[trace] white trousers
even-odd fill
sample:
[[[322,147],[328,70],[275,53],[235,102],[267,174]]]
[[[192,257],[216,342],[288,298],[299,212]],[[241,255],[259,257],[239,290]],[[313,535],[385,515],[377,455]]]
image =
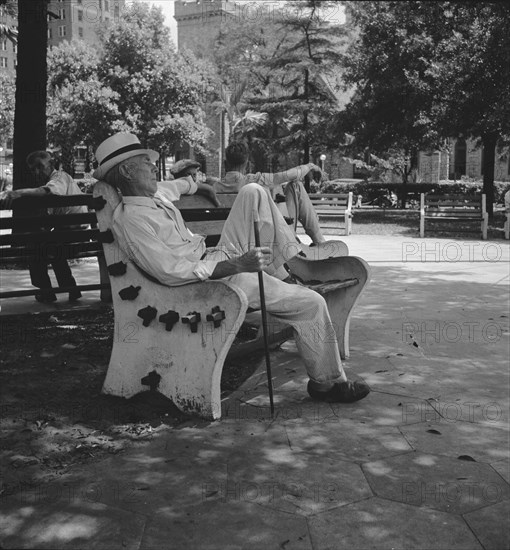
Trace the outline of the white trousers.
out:
[[[215,254],[217,258],[241,254],[255,246],[254,220],[258,218],[261,245],[271,248],[273,252],[273,262],[263,274],[266,308],[271,317],[288,324],[293,328],[297,347],[305,365],[309,378],[318,383],[317,390],[322,382],[327,389],[335,381],[346,380],[339,353],[336,335],[324,298],[314,291],[302,286],[285,283],[281,279],[286,272],[282,269],[283,263],[297,254],[300,249],[293,231],[286,223],[274,202],[260,185],[253,183],[245,186],[240,190],[226,222]],[[258,273],[242,273],[227,278],[245,292],[250,307],[260,309]]]
[[[294,231],[296,231],[298,221],[301,223],[306,233],[311,239],[313,243],[323,242],[325,240],[320,228],[318,217],[307,192],[301,181],[295,180],[285,185],[284,189],[284,193],[286,200],[286,206],[290,217],[294,218]]]

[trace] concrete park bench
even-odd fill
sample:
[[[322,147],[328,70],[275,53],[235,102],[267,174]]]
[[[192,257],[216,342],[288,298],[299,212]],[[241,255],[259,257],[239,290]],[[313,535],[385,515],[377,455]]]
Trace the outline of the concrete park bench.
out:
[[[242,289],[226,281],[220,280],[200,282],[176,287],[164,286],[140,270],[113,239],[105,239],[103,245],[111,283],[115,323],[115,336],[107,374],[103,387],[103,393],[129,398],[137,393],[148,390],[159,391],[173,401],[180,410],[212,419],[221,417],[220,384],[223,364],[238,332],[249,314],[247,299]],[[330,310],[342,358],[348,356],[349,342],[349,322],[352,310],[369,278],[369,267],[362,259],[350,256],[331,257],[334,248],[315,250],[309,249],[319,259],[303,258],[296,262],[292,273],[304,281],[312,281],[308,286],[325,296]],[[218,195],[223,207],[215,208],[204,197],[194,196],[183,197],[176,204],[191,230],[206,235],[209,247],[216,243],[235,195]],[[106,183],[98,182],[94,189],[94,196],[105,198],[105,206],[97,212],[98,225],[102,233],[110,232],[113,212],[120,202],[117,192]],[[281,326],[281,331],[275,328],[271,334],[273,342],[291,337],[290,327]],[[263,343],[261,336],[236,348],[236,355]],[[345,246],[340,253],[348,252]]]
[[[420,237],[425,237],[426,222],[429,227],[431,222],[441,222],[441,230],[447,230],[469,232],[473,231],[473,227],[466,229],[465,226],[479,224],[483,241],[487,239],[488,221],[488,215],[486,209],[486,198],[485,194],[471,196],[451,194],[445,195],[438,195],[421,193],[420,200]],[[464,226],[461,230],[454,225],[460,223]]]

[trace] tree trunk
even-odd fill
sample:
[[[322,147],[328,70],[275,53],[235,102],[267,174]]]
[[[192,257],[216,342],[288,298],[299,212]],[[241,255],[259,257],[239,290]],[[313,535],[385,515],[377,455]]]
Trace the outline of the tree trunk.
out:
[[[493,208],[494,202],[494,178],[495,160],[496,144],[499,136],[494,133],[482,135],[482,142],[484,151],[483,160],[483,192],[486,196],[486,204],[489,218],[492,222],[494,210]]]
[[[26,156],[34,150],[46,150],[46,94],[47,72],[46,56],[47,48],[47,0],[18,0],[18,59],[16,83],[13,158],[14,169],[13,180],[13,189],[33,187],[35,182],[26,165]]]

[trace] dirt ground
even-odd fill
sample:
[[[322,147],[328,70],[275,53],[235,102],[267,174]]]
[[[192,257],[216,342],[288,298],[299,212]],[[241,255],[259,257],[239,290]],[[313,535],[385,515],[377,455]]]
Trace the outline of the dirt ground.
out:
[[[108,306],[101,310],[91,310],[2,317],[0,322],[2,349],[0,361],[0,418],[1,456],[0,494],[8,494],[22,483],[30,485],[57,478],[65,474],[75,465],[100,459],[110,454],[122,453],[128,446],[143,442],[164,426],[196,425],[205,421],[183,414],[166,398],[156,393],[144,392],[129,400],[99,394],[107,369],[113,338],[113,312]],[[254,370],[263,356],[261,352],[252,354],[246,359],[225,362],[222,379],[222,390],[224,394],[238,387]]]

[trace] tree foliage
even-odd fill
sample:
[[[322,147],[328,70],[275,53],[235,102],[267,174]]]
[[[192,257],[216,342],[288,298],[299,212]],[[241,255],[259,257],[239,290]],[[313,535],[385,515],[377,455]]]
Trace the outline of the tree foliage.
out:
[[[14,112],[15,104],[14,100],[15,96],[15,78],[12,73],[5,71],[1,71],[0,74],[0,144],[12,138],[14,126]]]
[[[204,146],[208,132],[203,120],[203,101],[209,85],[207,67],[188,54],[184,55],[177,54],[170,39],[169,29],[165,27],[161,9],[139,2],[130,4],[119,21],[100,30],[100,40],[96,50],[80,42],[65,43],[52,49],[49,55],[50,76],[49,81],[49,132],[52,142],[62,146],[67,143],[95,146],[112,132],[123,130],[134,132],[146,146],[165,152],[171,152],[182,139],[194,146]]]
[[[484,2],[428,2],[368,1],[346,3],[357,33],[344,59],[346,84],[355,87],[355,93],[345,112],[334,120],[335,126],[355,136],[350,149],[359,152],[366,148],[380,155],[390,148],[399,148],[408,154],[417,148],[440,147],[442,138],[459,136],[480,138],[485,147],[484,191],[488,196],[488,205],[492,208],[495,143],[510,133],[510,33],[510,9],[506,3]]]
[[[288,2],[279,9],[253,18],[237,19],[228,24],[218,38],[216,60],[223,83],[235,91],[242,87],[246,90],[239,102],[239,117],[249,109],[256,112],[267,113],[268,123],[264,129],[256,130],[256,138],[262,140],[275,159],[282,153],[297,152],[303,162],[308,162],[311,148],[324,142],[323,125],[339,107],[335,95],[340,57],[345,37],[342,28],[328,19],[327,14],[339,8],[335,2],[309,0],[301,2]]]

